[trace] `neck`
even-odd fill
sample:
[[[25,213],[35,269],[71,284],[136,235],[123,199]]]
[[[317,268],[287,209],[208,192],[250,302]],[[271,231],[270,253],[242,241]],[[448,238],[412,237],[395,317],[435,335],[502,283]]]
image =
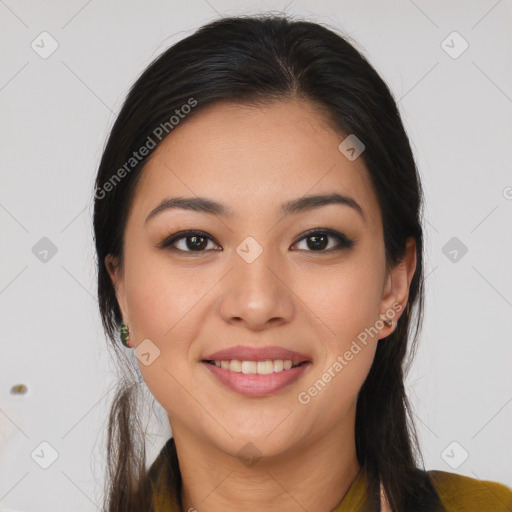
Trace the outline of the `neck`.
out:
[[[184,511],[195,511],[224,512],[229,509],[244,512],[259,510],[279,510],[283,512],[302,512],[307,509],[322,512],[331,512],[342,500],[361,468],[356,457],[353,417],[351,420],[335,427],[313,441],[299,443],[290,451],[277,456],[243,461],[220,450],[203,438],[199,439],[186,426],[172,423],[172,429],[178,454],[182,479],[181,497]]]

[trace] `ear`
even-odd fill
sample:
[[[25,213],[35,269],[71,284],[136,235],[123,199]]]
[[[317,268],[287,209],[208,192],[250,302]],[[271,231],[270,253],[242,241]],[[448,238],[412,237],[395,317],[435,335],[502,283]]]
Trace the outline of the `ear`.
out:
[[[383,290],[380,319],[388,318],[394,321],[392,326],[383,325],[379,339],[386,337],[392,333],[400,316],[407,306],[410,284],[415,273],[417,261],[416,256],[416,244],[414,238],[411,237],[407,239],[405,253],[401,261],[393,268],[389,270]]]
[[[119,264],[117,259],[110,254],[105,257],[104,263],[112,281],[115,290],[116,296],[124,323],[129,324],[129,320],[127,312],[125,292],[125,285],[123,268]]]

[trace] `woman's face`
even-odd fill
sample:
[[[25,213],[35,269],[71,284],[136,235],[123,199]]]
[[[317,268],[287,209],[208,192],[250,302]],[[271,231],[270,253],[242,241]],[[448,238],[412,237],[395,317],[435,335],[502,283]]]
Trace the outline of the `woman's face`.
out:
[[[296,100],[257,108],[230,103],[216,104],[179,125],[158,147],[144,169],[127,221],[124,244],[124,266],[118,270],[107,264],[115,283],[124,321],[129,325],[141,372],[150,391],[167,412],[175,438],[193,437],[234,456],[250,441],[261,455],[278,455],[340,429],[353,427],[357,394],[371,366],[378,340],[393,331],[380,320],[383,313],[396,321],[405,302],[413,268],[386,273],[382,222],[377,200],[362,158],[349,159],[337,148],[344,137],[334,131],[308,103]],[[200,208],[164,208],[147,218],[166,198],[204,199],[221,205],[206,211]],[[248,350],[214,357],[218,360],[254,361],[221,363],[221,368],[204,361],[216,352],[236,347]],[[339,202],[305,201],[312,196],[330,196],[334,194],[347,198]],[[163,245],[171,236],[182,230],[200,231],[175,240]],[[296,368],[285,369],[287,358],[295,363],[307,361]],[[313,229],[331,230],[331,234],[308,234]],[[257,351],[274,346],[274,352]],[[300,201],[293,209],[285,206]]]

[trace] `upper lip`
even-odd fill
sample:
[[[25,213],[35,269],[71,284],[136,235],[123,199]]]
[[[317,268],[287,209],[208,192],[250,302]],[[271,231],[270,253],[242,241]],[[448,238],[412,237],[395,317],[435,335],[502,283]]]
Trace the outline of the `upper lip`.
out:
[[[228,360],[253,361],[276,360],[291,360],[294,365],[305,361],[311,361],[308,356],[297,352],[277,346],[257,347],[245,346],[239,345],[237,346],[220,350],[201,359],[204,361],[217,361]]]

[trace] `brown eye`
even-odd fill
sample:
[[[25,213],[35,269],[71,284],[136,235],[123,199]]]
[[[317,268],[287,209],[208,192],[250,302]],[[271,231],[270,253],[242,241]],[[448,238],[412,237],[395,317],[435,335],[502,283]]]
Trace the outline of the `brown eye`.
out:
[[[185,232],[180,232],[173,235],[160,244],[159,247],[182,252],[198,252],[196,253],[205,252],[209,241],[213,242],[213,239],[209,236],[202,232],[196,231],[183,231]]]
[[[306,240],[306,251],[311,252],[328,252],[352,247],[354,245],[354,241],[350,239],[343,234],[336,231],[322,229],[324,230],[314,230],[309,232],[298,241]],[[334,246],[329,246],[329,238],[335,241]],[[294,245],[298,244],[297,241]]]
[[[192,236],[181,238],[186,241],[185,246],[189,249],[193,251],[199,251],[203,250],[207,247],[208,243],[207,238],[202,236],[196,235]]]

